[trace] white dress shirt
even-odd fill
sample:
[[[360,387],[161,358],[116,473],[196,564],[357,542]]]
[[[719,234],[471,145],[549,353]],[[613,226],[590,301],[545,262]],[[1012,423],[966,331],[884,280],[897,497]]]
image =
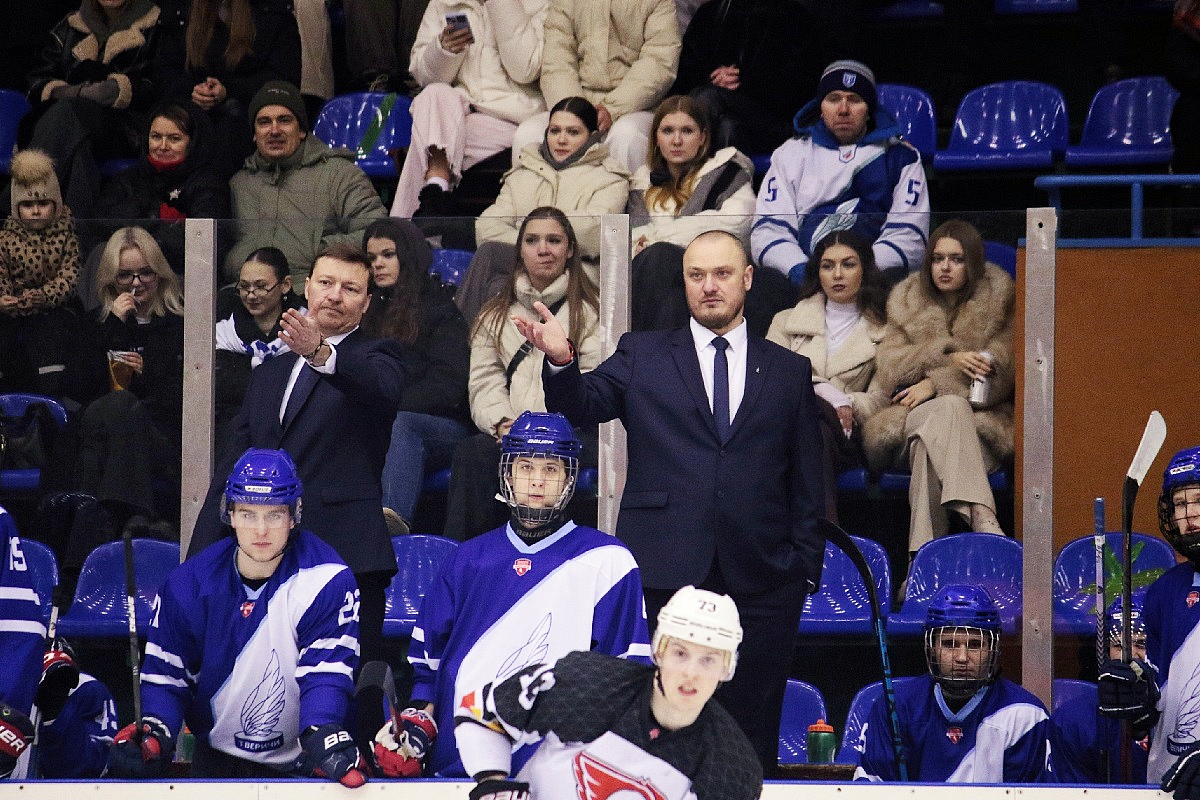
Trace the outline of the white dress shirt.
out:
[[[748,327],[744,318],[738,326],[724,335],[729,345],[727,350],[730,424],[733,424],[745,392],[745,386],[748,340]],[[689,325],[696,351],[702,377],[711,413],[712,407],[714,376],[714,361],[716,349],[711,343],[718,336],[691,317]]]

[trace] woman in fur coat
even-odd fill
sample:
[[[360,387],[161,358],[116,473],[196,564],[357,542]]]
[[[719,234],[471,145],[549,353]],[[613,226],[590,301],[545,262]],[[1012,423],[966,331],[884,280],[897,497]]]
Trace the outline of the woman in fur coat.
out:
[[[873,390],[891,401],[865,423],[864,440],[869,463],[876,472],[906,462],[911,470],[909,551],[914,553],[922,544],[948,532],[947,510],[961,515],[972,530],[1002,534],[986,474],[1013,454],[1013,345],[1014,283],[1000,267],[985,263],[983,240],[971,224],[953,219],[933,232],[922,271],[909,276],[894,288],[887,305],[888,327],[876,353],[877,370]],[[971,384],[976,377],[988,379],[988,390],[981,402],[969,403]]]

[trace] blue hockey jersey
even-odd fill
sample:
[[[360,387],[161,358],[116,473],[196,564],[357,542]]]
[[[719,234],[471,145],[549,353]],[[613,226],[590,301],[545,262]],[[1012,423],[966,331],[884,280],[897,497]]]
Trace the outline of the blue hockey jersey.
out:
[[[296,532],[273,576],[255,591],[243,584],[235,566],[236,543],[232,537],[216,542],[172,571],[160,596],[149,630],[142,680],[144,715],[159,717],[176,736],[185,717],[197,739],[226,754],[287,770],[299,754],[298,733],[310,725],[345,724],[358,658],[358,588],[350,571],[330,546],[308,531]]]
[[[52,720],[44,721],[40,730],[37,754],[41,777],[56,779],[80,779],[101,777],[107,768],[108,754],[113,738],[118,732],[117,714],[114,699],[107,686],[87,673],[81,673],[78,684],[71,692],[61,712]]]
[[[1096,685],[1091,685],[1089,690],[1069,699],[1056,707],[1051,716],[1051,753],[1052,777],[1057,783],[1088,784],[1120,783],[1122,774],[1120,759],[1121,721],[1099,715]],[[1149,737],[1130,743],[1132,783],[1145,783]],[[1106,754],[1107,766],[1102,763],[1101,750]]]
[[[433,775],[465,776],[455,745],[453,717],[460,692],[500,681],[529,665],[552,662],[575,649],[649,661],[648,633],[639,571],[631,553],[618,539],[597,530],[568,522],[555,533],[529,546],[506,525],[463,543],[425,597],[409,651],[415,681],[412,696],[414,703],[433,702],[439,733],[426,769]],[[517,752],[513,762],[519,765],[529,754]]]
[[[1183,754],[1196,747],[1200,740],[1200,632],[1200,576],[1191,563],[1181,563],[1158,578],[1148,589],[1143,607],[1147,630],[1147,658],[1155,669],[1162,696],[1159,705],[1161,716],[1151,736],[1151,746],[1147,769],[1147,781],[1159,783],[1163,774]]]
[[[7,543],[6,552],[0,560],[0,652],[5,653],[5,668],[0,671],[0,700],[25,714],[30,714],[42,669],[42,658],[46,632],[41,603],[34,588],[32,572],[26,560],[13,519],[4,508],[0,508],[0,537]]]
[[[1039,700],[1019,686],[1001,677],[979,692],[956,714],[950,712],[933,678],[927,675],[897,684],[895,697],[911,781],[963,783],[1025,783],[1043,780],[1047,765],[1049,717]],[[895,765],[887,706],[882,696],[876,703],[863,727],[864,751],[855,780],[894,781],[899,779]]]

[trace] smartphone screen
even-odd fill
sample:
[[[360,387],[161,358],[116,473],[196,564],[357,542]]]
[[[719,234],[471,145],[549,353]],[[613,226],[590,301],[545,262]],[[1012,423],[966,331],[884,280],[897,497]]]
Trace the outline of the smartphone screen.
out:
[[[454,30],[469,29],[470,25],[467,15],[463,13],[457,14],[446,14],[445,18],[447,26]]]

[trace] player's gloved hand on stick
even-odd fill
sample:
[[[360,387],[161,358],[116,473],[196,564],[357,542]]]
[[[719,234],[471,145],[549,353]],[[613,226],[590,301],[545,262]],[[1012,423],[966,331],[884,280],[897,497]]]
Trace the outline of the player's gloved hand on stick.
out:
[[[436,723],[427,712],[415,708],[407,708],[398,716],[399,731],[390,719],[375,736],[374,755],[381,772],[385,777],[400,778],[420,777],[425,759],[436,739],[438,731]]]
[[[0,702],[0,779],[7,778],[12,774],[19,758],[33,740],[34,727],[30,719],[20,711]]]
[[[149,779],[164,777],[174,755],[174,739],[164,723],[155,717],[143,717],[140,723],[132,723],[121,730],[114,738],[112,747],[109,753],[108,776],[129,779]]]
[[[1137,730],[1149,730],[1157,720],[1158,712],[1156,706],[1160,696],[1153,669],[1144,661],[1135,659],[1127,663],[1117,660],[1106,661],[1101,668],[1098,683],[1099,711],[1106,716],[1119,719],[1130,719]]]
[[[36,695],[35,702],[45,721],[56,719],[64,706],[72,690],[77,686],[80,673],[71,649],[62,638],[56,637],[44,654],[43,659],[43,670]]]
[[[336,781],[349,788],[357,788],[367,782],[367,771],[360,758],[357,746],[348,732],[333,723],[320,726],[312,726],[300,735],[300,742],[303,752],[296,761],[295,771],[304,776],[320,777]]]
[[[493,778],[481,781],[473,788],[469,795],[469,800],[530,800],[529,783],[515,781],[507,779],[499,779]]]
[[[1174,800],[1200,800],[1200,748],[1184,754],[1167,770],[1163,777],[1160,789],[1165,792],[1173,792]]]

